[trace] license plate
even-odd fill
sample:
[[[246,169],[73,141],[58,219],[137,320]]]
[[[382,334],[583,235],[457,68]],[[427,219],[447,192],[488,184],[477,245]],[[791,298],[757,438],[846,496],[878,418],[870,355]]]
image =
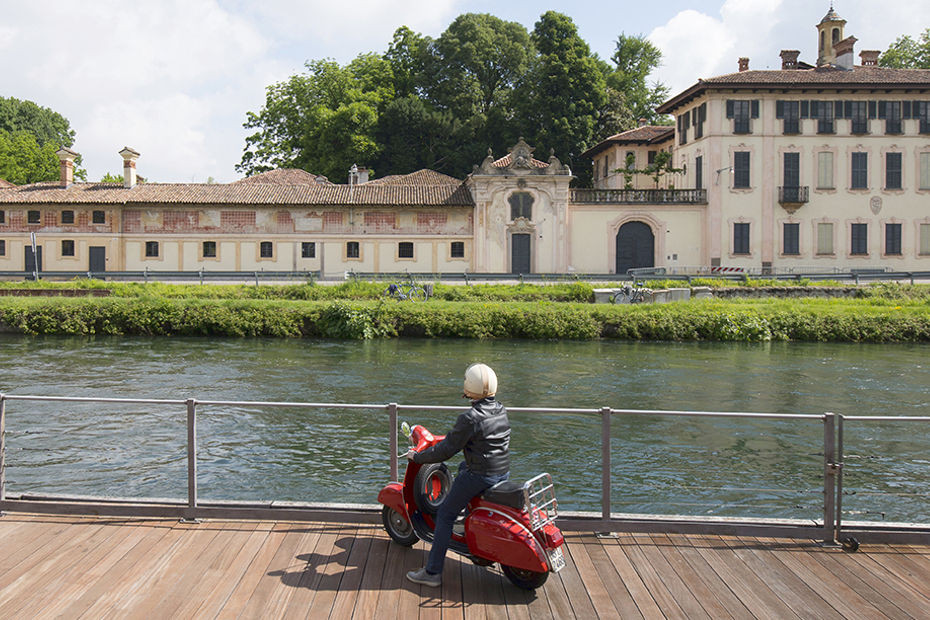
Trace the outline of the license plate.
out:
[[[548,551],[549,564],[551,572],[557,572],[564,568],[566,565],[561,547]]]

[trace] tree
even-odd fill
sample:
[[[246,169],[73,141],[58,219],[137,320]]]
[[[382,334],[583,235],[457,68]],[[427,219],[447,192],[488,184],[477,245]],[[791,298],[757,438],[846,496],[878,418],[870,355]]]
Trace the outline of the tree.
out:
[[[531,37],[538,55],[516,96],[525,134],[541,153],[552,151],[578,174],[585,175],[591,168],[580,160],[580,153],[591,145],[600,110],[607,101],[604,77],[586,42],[579,36],[575,24],[568,16],[554,11],[547,11],[536,24]]]
[[[122,174],[116,175],[118,174],[105,173],[99,182],[104,183],[117,183],[121,184],[124,182],[124,178]]]
[[[614,65],[613,70],[606,75],[607,86],[623,96],[627,110],[635,122],[643,119],[650,124],[657,124],[661,121],[668,122],[655,112],[656,108],[668,98],[669,88],[658,82],[648,83],[648,77],[661,63],[661,51],[642,36],[628,36],[622,33],[617,39],[615,51],[611,59]]]
[[[0,177],[17,184],[57,180],[59,176],[59,161],[55,153],[59,148],[73,146],[75,133],[71,128],[68,120],[58,113],[29,101],[0,97]],[[81,161],[80,156],[75,162],[75,178],[86,179],[86,172],[80,167]]]
[[[425,64],[429,47],[432,43],[432,39],[414,32],[406,26],[402,26],[395,31],[392,41],[384,57],[390,64],[393,73],[395,97],[400,98],[423,94],[423,86],[422,82],[425,71]]]
[[[930,28],[926,28],[916,41],[908,35],[898,37],[879,58],[879,66],[894,68],[930,69]]]
[[[464,162],[459,161],[458,145],[464,141],[467,130],[448,110],[435,110],[420,98],[412,95],[392,101],[379,118],[377,134],[378,142],[382,149],[380,158],[375,167],[393,174],[403,174],[426,168],[453,175],[459,173]]]

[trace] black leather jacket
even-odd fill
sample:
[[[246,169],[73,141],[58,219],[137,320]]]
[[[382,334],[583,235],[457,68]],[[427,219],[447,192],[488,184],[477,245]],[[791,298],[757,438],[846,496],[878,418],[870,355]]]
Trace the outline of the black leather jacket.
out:
[[[433,463],[445,461],[464,449],[465,464],[472,473],[485,476],[509,473],[509,443],[511,431],[506,409],[491,396],[477,401],[473,401],[471,409],[459,415],[454,426],[439,443],[416,454],[413,459],[416,463]]]

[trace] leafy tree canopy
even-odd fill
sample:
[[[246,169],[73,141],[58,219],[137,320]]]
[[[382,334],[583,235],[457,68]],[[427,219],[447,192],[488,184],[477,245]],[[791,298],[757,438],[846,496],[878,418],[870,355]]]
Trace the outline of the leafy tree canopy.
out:
[[[611,59],[614,66],[606,76],[607,86],[622,96],[616,101],[622,101],[623,108],[631,115],[634,123],[638,123],[641,118],[649,124],[663,124],[671,122],[656,113],[655,109],[668,98],[669,90],[667,86],[657,82],[650,84],[647,77],[661,65],[662,52],[642,35],[630,36],[622,34],[617,38],[615,51]],[[637,125],[633,124],[622,129],[629,129]]]
[[[57,180],[59,176],[59,161],[56,152],[59,148],[73,146],[75,133],[71,128],[68,120],[58,113],[29,101],[0,97],[0,177],[12,183],[21,184]],[[86,178],[86,172],[80,168],[80,157],[76,161],[75,177],[81,179]]]
[[[895,40],[883,54],[879,57],[879,66],[895,68],[930,69],[930,28],[926,28],[916,40],[907,35],[902,36]]]

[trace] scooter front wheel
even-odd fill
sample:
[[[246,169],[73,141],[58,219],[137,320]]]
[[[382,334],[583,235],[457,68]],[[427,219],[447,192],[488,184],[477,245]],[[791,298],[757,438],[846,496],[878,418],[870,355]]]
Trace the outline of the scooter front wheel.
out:
[[[548,578],[549,572],[540,572],[503,565],[500,565],[505,576],[516,586],[522,589],[529,590],[534,590],[542,586]]]
[[[414,531],[412,524],[402,515],[389,506],[384,506],[382,510],[382,520],[385,529],[393,541],[401,545],[409,547],[416,543],[419,538]]]

